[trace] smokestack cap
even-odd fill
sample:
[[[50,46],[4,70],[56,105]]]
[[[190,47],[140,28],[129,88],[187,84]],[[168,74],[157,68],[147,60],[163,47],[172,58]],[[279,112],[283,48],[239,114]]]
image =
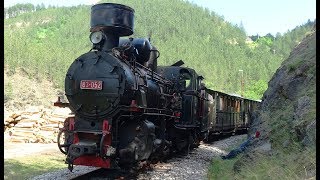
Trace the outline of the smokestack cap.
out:
[[[120,36],[128,36],[133,34],[134,22],[134,9],[124,5],[112,3],[100,3],[102,4],[97,4],[91,7],[91,27],[90,31],[93,32],[103,30],[104,32],[114,34]]]

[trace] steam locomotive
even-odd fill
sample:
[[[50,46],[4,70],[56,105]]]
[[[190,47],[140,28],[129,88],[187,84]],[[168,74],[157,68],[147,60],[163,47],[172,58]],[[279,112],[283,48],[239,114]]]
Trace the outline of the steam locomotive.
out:
[[[255,108],[259,102],[208,89],[202,84],[203,77],[197,74],[194,69],[182,67],[184,61],[180,61],[170,66],[157,66],[157,60],[160,54],[156,47],[151,44],[148,38],[119,38],[125,36],[133,35],[134,19],[134,9],[124,5],[111,3],[104,3],[91,6],[91,28],[90,40],[93,45],[91,50],[77,58],[71,65],[66,75],[65,82],[65,95],[70,103],[64,103],[58,100],[54,106],[69,107],[74,114],[67,118],[58,135],[58,146],[61,152],[66,154],[66,162],[71,172],[74,165],[95,166],[105,168],[127,168],[141,161],[158,161],[174,152],[178,152],[187,148],[197,147],[202,140],[208,140],[212,135],[245,130],[249,127],[250,119],[250,114]]]

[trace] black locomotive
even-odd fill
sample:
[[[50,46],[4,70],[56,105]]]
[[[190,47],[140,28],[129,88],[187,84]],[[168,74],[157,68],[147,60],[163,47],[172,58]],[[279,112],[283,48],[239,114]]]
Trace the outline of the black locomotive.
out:
[[[65,82],[65,93],[70,103],[55,102],[55,106],[68,106],[74,114],[66,119],[63,127],[60,131],[58,137],[58,148],[67,155],[66,162],[71,171],[74,165],[82,165],[109,168],[127,168],[141,161],[156,161],[166,157],[173,152],[177,152],[190,147],[197,147],[200,141],[209,139],[211,135],[230,132],[234,132],[247,129],[250,122],[250,114],[254,109],[258,102],[226,94],[208,89],[202,84],[203,77],[198,75],[193,69],[182,67],[183,62],[179,61],[171,66],[157,66],[157,59],[161,53],[145,38],[119,38],[123,36],[129,36],[133,34],[134,20],[134,10],[126,5],[107,3],[92,5],[91,18],[91,32],[90,39],[93,44],[92,49],[75,60],[71,65],[66,75]]]

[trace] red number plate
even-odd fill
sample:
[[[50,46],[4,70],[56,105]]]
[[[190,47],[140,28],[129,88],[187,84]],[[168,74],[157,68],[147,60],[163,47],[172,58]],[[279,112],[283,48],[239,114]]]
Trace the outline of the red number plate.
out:
[[[84,89],[97,90],[102,90],[102,81],[94,80],[81,80],[80,85],[80,89]]]

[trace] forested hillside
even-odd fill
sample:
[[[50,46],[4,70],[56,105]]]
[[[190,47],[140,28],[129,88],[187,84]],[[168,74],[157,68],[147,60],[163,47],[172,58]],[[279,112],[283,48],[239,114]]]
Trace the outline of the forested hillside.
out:
[[[151,34],[151,41],[161,53],[158,64],[163,65],[170,65],[181,59],[185,62],[185,66],[193,68],[200,74],[204,76],[207,87],[228,93],[240,93],[241,68],[243,72],[245,87],[245,96],[249,98],[260,99],[263,93],[267,88],[267,83],[273,74],[290,52],[302,39],[307,31],[311,29],[313,22],[306,24],[284,34],[273,38],[267,37],[262,37],[252,42],[246,42],[247,38],[243,28],[225,21],[222,17],[206,9],[199,7],[194,4],[180,0],[150,0],[146,1],[136,0],[112,0],[108,1],[127,5],[135,9],[135,24],[133,37],[147,37]],[[31,76],[39,79],[46,78],[52,80],[59,88],[63,89],[65,74],[69,66],[74,59],[91,49],[91,44],[89,40],[90,16],[90,6],[79,6],[75,7],[68,7],[40,9],[36,11],[26,12],[4,20],[4,66],[9,68],[11,73],[14,73],[16,68],[22,68]]]

